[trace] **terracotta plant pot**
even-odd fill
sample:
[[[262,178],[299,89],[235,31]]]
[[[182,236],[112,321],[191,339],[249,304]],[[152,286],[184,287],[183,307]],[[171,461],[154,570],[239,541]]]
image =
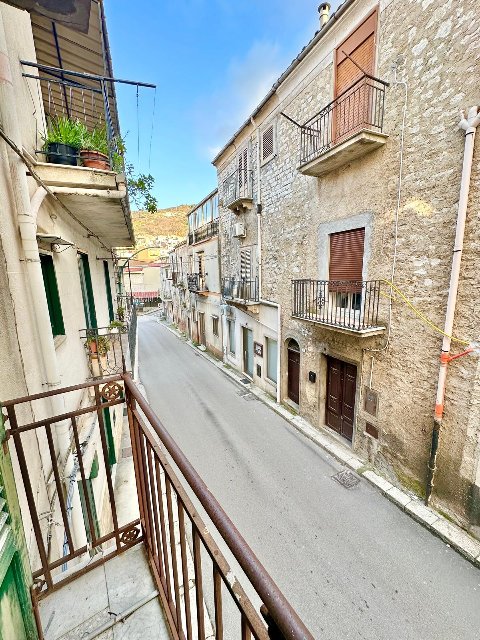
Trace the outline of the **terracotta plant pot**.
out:
[[[93,168],[104,170],[110,170],[110,165],[108,156],[100,152],[91,150],[80,150],[80,157],[82,161],[83,166]]]

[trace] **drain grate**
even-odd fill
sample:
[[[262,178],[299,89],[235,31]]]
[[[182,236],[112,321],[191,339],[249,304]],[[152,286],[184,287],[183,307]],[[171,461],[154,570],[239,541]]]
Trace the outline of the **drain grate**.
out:
[[[332,476],[332,478],[346,488],[350,489],[356,486],[360,482],[360,478],[350,471],[344,470]]]

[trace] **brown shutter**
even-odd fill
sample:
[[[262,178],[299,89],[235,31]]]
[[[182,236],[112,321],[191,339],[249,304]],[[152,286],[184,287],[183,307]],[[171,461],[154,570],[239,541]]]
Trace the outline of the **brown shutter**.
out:
[[[329,281],[354,281],[358,282],[362,280],[364,242],[365,228],[355,229],[337,233],[330,234],[330,248]],[[361,286],[342,286],[329,284],[330,291],[357,291],[361,289]]]
[[[336,50],[336,73],[335,92],[337,97],[355,83],[363,74],[361,70],[344,54],[348,54],[367,74],[373,74],[374,70],[375,56],[375,36],[377,21],[377,13],[374,11]]]

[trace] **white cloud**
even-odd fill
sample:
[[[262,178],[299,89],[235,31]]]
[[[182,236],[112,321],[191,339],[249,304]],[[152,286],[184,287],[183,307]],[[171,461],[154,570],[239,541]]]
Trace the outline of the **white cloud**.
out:
[[[224,76],[224,83],[217,91],[198,100],[194,108],[195,127],[199,138],[199,143],[203,152],[211,160],[233,134],[249,116],[255,108],[265,96],[286,65],[281,59],[280,48],[276,43],[262,41],[253,43],[244,56],[232,59]]]

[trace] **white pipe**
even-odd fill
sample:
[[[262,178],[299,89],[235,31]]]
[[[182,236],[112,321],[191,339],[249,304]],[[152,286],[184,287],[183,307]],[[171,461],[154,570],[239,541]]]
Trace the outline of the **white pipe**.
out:
[[[468,117],[463,110],[459,127],[465,131],[465,140],[463,164],[457,215],[456,232],[454,244],[451,272],[442,346],[437,386],[432,437],[432,442],[428,467],[428,474],[425,503],[428,504],[433,489],[439,438],[444,412],[444,401],[447,372],[451,342],[457,298],[465,228],[473,158],[476,129],[480,123],[480,114],[478,106],[472,106],[468,112]]]
[[[257,167],[257,249],[258,271],[258,283],[259,303],[277,308],[277,376],[276,399],[277,403],[281,403],[281,383],[280,379],[281,373],[281,364],[280,360],[281,354],[281,311],[280,304],[267,300],[263,298],[262,261],[262,231],[261,194],[260,139],[260,131],[257,127]],[[256,124],[253,117],[251,117],[251,125],[256,128]]]
[[[46,194],[43,188],[37,189],[31,202],[24,163],[8,145],[6,150],[10,171],[10,181],[14,205],[16,211],[26,268],[26,279],[30,292],[44,371],[46,386],[53,387],[60,383],[57,361],[44,285],[36,235],[38,210]],[[16,99],[12,83],[4,79],[0,84],[0,119],[5,132],[21,149],[22,143],[21,134],[17,118]],[[0,12],[0,56],[3,61],[3,66],[9,66],[9,57],[2,14]],[[56,428],[57,440],[63,460],[69,448],[69,442],[64,433],[65,429]],[[65,412],[63,397],[59,395],[51,396],[52,409],[57,415]],[[10,68],[8,73],[4,73],[3,77],[13,76]]]
[[[444,330],[445,334],[442,345],[442,354],[448,354],[450,350],[453,327],[459,280],[468,202],[476,129],[480,122],[480,114],[477,106],[469,108],[468,119],[463,111],[462,119],[458,126],[465,131],[465,143],[463,165],[458,208],[456,231],[448,296]],[[443,415],[443,406],[448,360],[443,356],[440,366],[436,397],[435,416],[441,419]]]

